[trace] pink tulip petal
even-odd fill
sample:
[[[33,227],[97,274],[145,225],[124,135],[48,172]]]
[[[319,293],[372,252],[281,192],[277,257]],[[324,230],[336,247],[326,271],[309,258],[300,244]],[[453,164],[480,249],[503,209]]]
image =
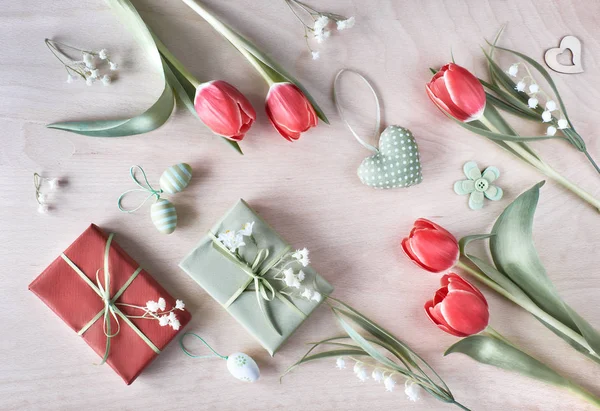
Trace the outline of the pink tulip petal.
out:
[[[410,240],[410,248],[419,262],[433,272],[440,272],[452,268],[457,262],[459,255],[459,251],[457,243],[453,238],[449,238],[446,232],[421,229],[417,229]]]
[[[445,88],[450,97],[451,101],[465,113],[467,118],[463,121],[471,121],[480,117],[485,107],[486,98],[484,89],[480,82],[474,75],[464,68],[455,64],[450,63],[444,76],[445,82]]]
[[[430,308],[428,314],[429,317],[439,328],[448,333],[460,337],[464,337],[468,335],[455,329],[451,326],[448,323],[444,318],[440,310],[441,306],[442,305],[438,304]]]
[[[454,103],[446,87],[445,78],[443,77],[431,82],[427,85],[428,95],[437,106],[443,111],[444,111],[460,121],[464,121],[470,116]]]
[[[487,301],[482,293],[473,285],[463,278],[453,273],[452,272],[449,276],[448,290],[453,291],[460,290],[470,292],[478,296],[487,307]]]
[[[438,231],[446,233],[448,236],[456,241],[456,238],[448,231],[441,226],[429,220],[422,218],[420,218],[415,221],[414,226],[416,228],[427,228],[434,229]]]
[[[410,248],[410,238],[406,238],[402,240],[401,245],[404,252],[411,261],[421,268],[426,270],[427,271],[431,271],[428,267],[424,266],[418,259],[416,255],[414,254]]]
[[[434,311],[432,314],[436,319],[443,318],[450,328],[457,332],[467,335],[475,334],[483,330],[488,325],[489,317],[488,305],[483,302],[479,296],[469,292],[458,290],[449,292],[443,302],[434,307]]]

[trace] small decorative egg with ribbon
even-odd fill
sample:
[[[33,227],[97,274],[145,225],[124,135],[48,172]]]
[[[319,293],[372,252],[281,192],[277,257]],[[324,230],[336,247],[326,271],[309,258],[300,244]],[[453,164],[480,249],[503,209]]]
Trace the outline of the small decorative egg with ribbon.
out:
[[[140,166],[132,166],[130,169],[130,175],[133,181],[139,188],[130,189],[121,194],[117,202],[119,210],[123,212],[132,213],[138,210],[151,198],[155,198],[155,202],[151,207],[151,219],[158,231],[164,234],[170,234],[175,231],[177,224],[177,212],[174,205],[168,200],[160,197],[164,193],[175,194],[181,191],[187,187],[192,176],[192,170],[191,166],[185,163],[180,163],[166,169],[162,174],[159,180],[160,189],[154,189],[149,182],[145,172]],[[134,192],[145,192],[149,195],[137,207],[130,209],[124,208],[122,204],[123,198],[128,194]],[[143,182],[136,177],[136,170],[140,171],[143,177]]]
[[[192,176],[192,167],[186,163],[179,163],[168,168],[163,172],[159,180],[159,185],[163,191],[169,194],[174,194],[181,191],[187,187]]]
[[[151,205],[151,218],[158,231],[164,234],[170,234],[174,232],[177,224],[177,213],[175,207],[168,199],[161,198]]]
[[[254,382],[259,379],[260,371],[255,361],[248,355],[240,352],[236,352],[228,356],[227,361],[227,367],[230,373],[236,378],[242,381],[250,382]]]

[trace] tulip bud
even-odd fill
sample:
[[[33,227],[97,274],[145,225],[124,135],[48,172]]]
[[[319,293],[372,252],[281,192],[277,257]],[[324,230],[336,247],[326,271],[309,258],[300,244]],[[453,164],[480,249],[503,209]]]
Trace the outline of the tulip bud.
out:
[[[214,133],[234,141],[241,141],[244,137],[245,133],[249,130],[256,118],[256,114],[251,104],[241,92],[225,81],[218,80],[202,84],[197,88],[194,103],[194,107],[199,117]]]
[[[483,295],[478,289],[462,278],[454,273],[448,275],[444,275],[441,280],[442,287],[435,293],[433,300],[428,301],[424,307],[427,315],[434,324],[447,333],[460,337],[464,337],[478,333],[487,327],[489,319],[489,314],[487,301]]]
[[[294,141],[298,139],[302,133],[317,125],[318,121],[316,113],[311,103],[297,86],[291,83],[276,83],[272,85],[266,99],[266,112],[272,124],[279,133],[285,138],[290,141]]]
[[[479,119],[483,114],[486,102],[486,96],[483,87],[477,78],[466,69],[453,63],[449,63],[441,68],[433,77],[431,81],[426,85],[426,89],[429,96],[439,109],[445,112],[460,121],[465,122],[469,122]]]
[[[403,239],[402,244],[403,251],[412,261],[422,268],[431,272],[438,273],[452,268],[457,262],[460,254],[457,240],[452,234],[438,225],[426,219],[419,219],[415,221],[414,226],[408,237]]]

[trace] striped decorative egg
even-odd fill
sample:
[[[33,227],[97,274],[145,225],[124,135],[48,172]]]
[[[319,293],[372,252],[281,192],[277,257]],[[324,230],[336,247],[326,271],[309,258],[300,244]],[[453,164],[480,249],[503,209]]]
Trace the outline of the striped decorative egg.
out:
[[[192,175],[192,170],[191,166],[185,163],[180,163],[166,169],[162,174],[159,181],[160,186],[163,191],[170,194],[174,194],[183,190],[188,185]]]
[[[170,234],[175,231],[177,223],[177,213],[175,207],[170,201],[161,198],[154,203],[151,207],[151,218],[158,231],[164,234]]]

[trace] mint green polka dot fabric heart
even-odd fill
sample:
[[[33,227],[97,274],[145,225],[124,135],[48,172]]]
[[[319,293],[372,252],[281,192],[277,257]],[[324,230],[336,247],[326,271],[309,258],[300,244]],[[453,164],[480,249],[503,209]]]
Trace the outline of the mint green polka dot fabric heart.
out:
[[[413,186],[422,182],[421,162],[417,144],[410,130],[396,125],[388,126],[379,137],[378,147],[369,144],[360,137],[344,117],[344,111],[339,101],[338,90],[338,82],[343,73],[353,73],[366,83],[375,99],[376,107],[376,122],[374,135],[376,136],[380,129],[381,119],[381,110],[379,100],[374,89],[366,78],[359,73],[346,69],[342,69],[336,75],[333,88],[335,105],[342,120],[351,133],[361,145],[375,154],[363,160],[357,171],[358,177],[363,184],[378,189],[388,189]]]
[[[417,144],[410,130],[399,126],[391,125],[384,130],[380,137],[379,148],[377,153],[365,159],[359,167],[357,173],[362,183],[368,186],[380,189],[386,189],[403,187],[407,187],[418,184],[422,181],[422,173],[419,153]]]

